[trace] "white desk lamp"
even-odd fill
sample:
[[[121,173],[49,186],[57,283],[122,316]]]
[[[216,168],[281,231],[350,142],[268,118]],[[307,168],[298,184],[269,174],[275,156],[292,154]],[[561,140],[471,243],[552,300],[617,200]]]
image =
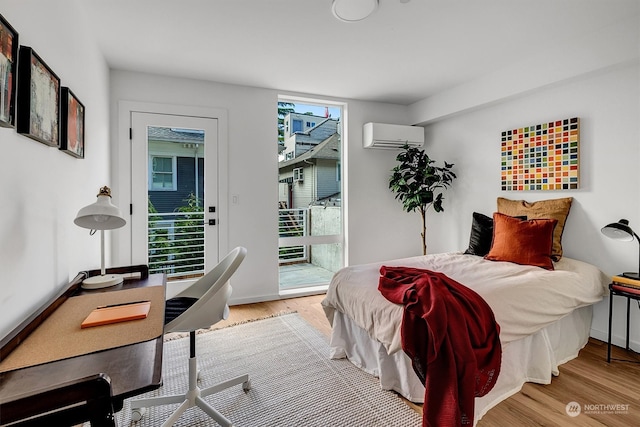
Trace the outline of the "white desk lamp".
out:
[[[123,277],[115,274],[106,274],[105,269],[104,230],[116,229],[124,226],[126,222],[122,215],[121,210],[111,203],[111,191],[109,187],[105,186],[99,189],[96,202],[85,207],[80,210],[75,218],[74,223],[80,227],[90,229],[92,236],[96,230],[100,230],[101,244],[101,275],[88,278],[83,281],[82,287],[86,289],[99,289],[117,285],[123,282]]]

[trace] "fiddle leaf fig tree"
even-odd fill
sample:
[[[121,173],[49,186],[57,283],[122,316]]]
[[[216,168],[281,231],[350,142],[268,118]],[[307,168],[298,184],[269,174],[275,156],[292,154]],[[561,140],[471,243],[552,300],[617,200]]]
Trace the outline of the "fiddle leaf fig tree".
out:
[[[402,152],[397,155],[396,159],[399,163],[392,170],[392,174],[389,181],[389,187],[396,197],[403,205],[403,210],[410,212],[419,211],[422,218],[422,238],[423,254],[426,255],[426,212],[432,206],[436,212],[443,212],[443,191],[450,186],[456,175],[450,169],[455,165],[444,162],[444,167],[434,166],[435,160],[431,159],[423,150],[405,145]]]

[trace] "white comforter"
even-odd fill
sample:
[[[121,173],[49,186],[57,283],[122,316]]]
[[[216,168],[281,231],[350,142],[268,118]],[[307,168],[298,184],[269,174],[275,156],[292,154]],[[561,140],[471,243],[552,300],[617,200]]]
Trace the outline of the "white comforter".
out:
[[[390,354],[401,349],[400,325],[404,306],[391,303],[382,296],[378,290],[379,269],[383,265],[422,268],[441,272],[462,284],[476,291],[490,306],[501,329],[500,338],[505,343],[530,335],[570,313],[577,308],[599,302],[605,294],[608,278],[596,267],[586,263],[564,257],[554,264],[555,270],[551,271],[536,267],[519,265],[507,262],[488,261],[480,257],[457,252],[422,256],[377,263],[358,265],[343,268],[334,275],[325,298],[322,303],[328,318],[332,321],[334,309],[344,313],[373,338],[382,343]]]

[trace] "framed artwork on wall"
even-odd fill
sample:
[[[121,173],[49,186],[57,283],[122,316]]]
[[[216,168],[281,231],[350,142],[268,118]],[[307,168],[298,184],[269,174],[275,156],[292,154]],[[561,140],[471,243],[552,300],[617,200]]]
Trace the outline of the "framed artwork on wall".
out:
[[[0,14],[0,126],[5,127],[15,127],[16,81],[16,69],[18,54],[18,34],[4,18]]]
[[[574,190],[579,188],[579,117],[573,117],[510,130],[502,132],[501,139],[501,191],[554,190]]]
[[[60,116],[59,112],[60,98],[60,79],[35,52],[31,47],[21,45],[19,53],[17,116],[17,131],[35,140],[50,146],[59,146],[60,134],[59,128]]]
[[[60,149],[65,152],[77,158],[84,158],[84,152],[85,142],[84,138],[85,130],[85,107],[78,99],[68,87],[62,87],[61,96],[61,128]]]

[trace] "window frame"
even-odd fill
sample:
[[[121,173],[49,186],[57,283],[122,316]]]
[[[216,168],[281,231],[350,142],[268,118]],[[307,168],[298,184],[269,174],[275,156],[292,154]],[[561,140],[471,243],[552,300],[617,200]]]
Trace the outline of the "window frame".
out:
[[[164,154],[158,153],[149,153],[148,180],[148,191],[177,191],[177,156],[173,155]],[[153,167],[153,162],[154,158],[171,158],[171,166],[172,184],[171,188],[154,188],[153,183],[153,174],[156,173],[168,174],[165,172],[154,172]]]

